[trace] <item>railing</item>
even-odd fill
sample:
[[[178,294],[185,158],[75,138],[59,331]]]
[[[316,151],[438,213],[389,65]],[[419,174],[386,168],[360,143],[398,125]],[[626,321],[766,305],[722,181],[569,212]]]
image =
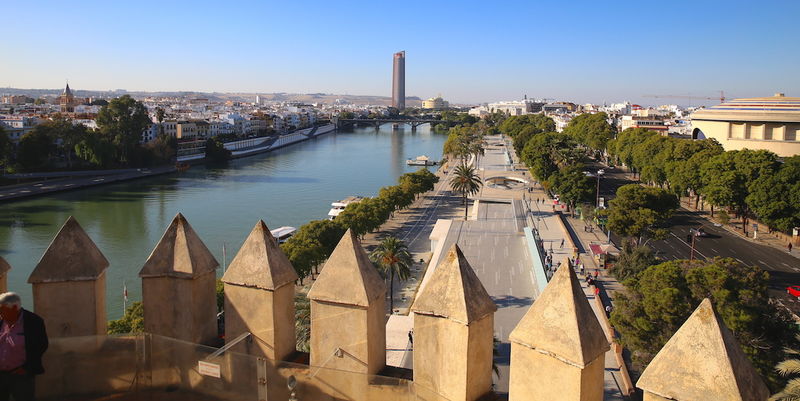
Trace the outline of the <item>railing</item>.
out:
[[[365,374],[274,360],[191,343],[151,334],[126,336],[94,336],[51,339],[50,346],[44,357],[46,373],[37,377],[37,395],[40,400],[73,400],[87,401],[138,395],[151,395],[160,400],[266,400],[275,401],[328,399],[373,400],[447,400],[435,391],[421,387],[408,379]]]

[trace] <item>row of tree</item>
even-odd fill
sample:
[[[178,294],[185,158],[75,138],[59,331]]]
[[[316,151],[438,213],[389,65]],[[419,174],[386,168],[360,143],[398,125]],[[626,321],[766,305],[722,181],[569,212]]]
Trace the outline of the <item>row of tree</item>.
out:
[[[347,229],[353,230],[357,235],[361,236],[380,227],[395,211],[405,208],[412,204],[416,196],[433,188],[438,179],[435,175],[426,169],[421,169],[415,172],[402,175],[399,179],[399,185],[385,187],[380,190],[378,196],[349,204],[339,215],[335,220],[314,220],[300,227],[297,232],[281,246],[294,267],[302,283],[303,279],[314,274],[318,273],[318,268],[330,255]]]
[[[531,174],[542,184],[545,189],[558,194],[560,200],[572,208],[581,203],[590,201],[594,192],[591,178],[584,173],[584,164],[587,154],[586,150],[580,147],[578,142],[573,135],[555,132],[555,124],[552,119],[542,114],[531,114],[520,116],[513,116],[506,119],[500,126],[500,131],[512,138],[514,147],[517,153],[529,169]]]
[[[40,171],[58,168],[101,168],[146,166],[171,162],[175,156],[177,147],[177,139],[163,135],[145,145],[140,144],[142,133],[151,123],[146,107],[126,94],[119,98],[114,99],[101,108],[96,118],[98,129],[90,129],[83,125],[75,123],[65,116],[58,115],[36,126],[32,130],[21,137],[16,149],[11,144],[6,134],[0,128],[0,164],[7,171]]]
[[[740,150],[724,151],[720,144],[712,139],[689,141],[662,136],[652,131],[639,128],[625,130],[614,140],[608,142],[608,152],[616,162],[623,163],[639,174],[641,181],[662,188],[678,196],[694,196],[696,206],[702,201],[711,203],[713,216],[715,206],[732,211],[742,218],[745,228],[750,217],[755,217],[772,228],[787,232],[800,224],[800,156],[789,157],[781,161],[774,153],[764,150]]]

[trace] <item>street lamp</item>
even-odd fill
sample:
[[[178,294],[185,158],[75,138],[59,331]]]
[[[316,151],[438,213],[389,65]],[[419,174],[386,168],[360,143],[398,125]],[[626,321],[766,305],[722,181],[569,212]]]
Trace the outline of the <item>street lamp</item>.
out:
[[[597,181],[596,188],[596,206],[599,207],[599,192],[600,176],[604,174],[604,170],[603,169],[599,169],[596,174]]]

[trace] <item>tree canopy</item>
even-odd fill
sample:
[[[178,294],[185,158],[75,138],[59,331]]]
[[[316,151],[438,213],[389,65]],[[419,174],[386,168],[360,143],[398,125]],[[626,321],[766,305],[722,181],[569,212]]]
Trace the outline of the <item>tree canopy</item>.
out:
[[[638,184],[630,184],[619,187],[615,198],[609,202],[610,206],[608,214],[608,228],[612,231],[623,236],[636,238],[637,242],[641,242],[643,238],[648,237],[660,238],[663,234],[658,228],[663,226],[678,206],[678,201],[675,196],[660,188],[643,186]]]
[[[710,298],[720,316],[736,337],[743,349],[762,376],[770,378],[772,384],[777,380],[772,367],[784,357],[783,348],[793,343],[798,329],[788,315],[768,297],[768,274],[759,267],[744,265],[733,259],[716,258],[706,261],[670,261],[649,267],[625,283],[627,291],[618,293],[611,319],[612,324],[621,333],[620,343],[631,350],[634,361],[640,366],[646,365],[685,321],[704,298]]]
[[[592,149],[600,151],[605,149],[609,140],[611,140],[616,131],[608,122],[608,115],[605,113],[584,113],[573,118],[566,127],[563,132],[568,135],[572,136],[576,141]]]
[[[130,95],[124,95],[111,101],[99,111],[96,120],[99,130],[110,138],[115,147],[117,158],[122,164],[128,165],[132,162],[131,157],[135,151],[140,140],[142,133],[151,123],[147,110],[143,103],[135,100]]]

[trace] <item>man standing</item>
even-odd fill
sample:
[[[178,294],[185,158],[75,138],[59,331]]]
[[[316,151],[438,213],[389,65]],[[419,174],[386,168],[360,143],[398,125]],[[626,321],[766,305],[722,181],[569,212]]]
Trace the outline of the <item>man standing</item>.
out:
[[[15,292],[0,293],[0,338],[0,401],[7,401],[10,395],[16,401],[35,401],[35,393],[34,376],[44,372],[41,359],[48,346],[48,340],[43,320],[38,315],[21,308],[21,298]]]

